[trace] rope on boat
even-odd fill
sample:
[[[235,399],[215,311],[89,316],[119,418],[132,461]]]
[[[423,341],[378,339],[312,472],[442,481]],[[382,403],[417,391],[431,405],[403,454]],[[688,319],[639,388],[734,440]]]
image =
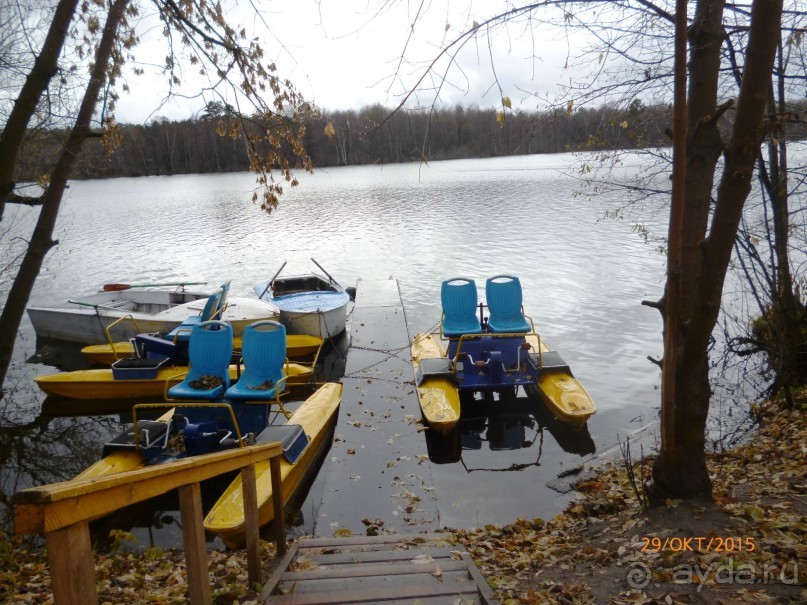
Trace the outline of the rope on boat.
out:
[[[365,375],[364,372],[395,357],[410,364],[412,358],[400,356],[403,351],[409,351],[411,345],[408,343],[401,347],[389,349],[376,348],[372,347],[355,346],[351,345],[353,349],[379,353],[385,356],[381,359],[353,372],[343,375],[345,379],[350,378],[357,379],[386,381],[398,384],[414,384],[414,377],[410,380],[400,381]],[[439,327],[440,323],[439,321],[426,331],[426,333],[432,333]]]

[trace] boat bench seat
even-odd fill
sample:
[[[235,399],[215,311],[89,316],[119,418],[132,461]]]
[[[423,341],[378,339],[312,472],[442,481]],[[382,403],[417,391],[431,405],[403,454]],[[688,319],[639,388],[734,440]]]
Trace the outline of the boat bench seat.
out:
[[[452,369],[453,363],[451,359],[447,358],[423,358],[418,367],[415,378],[416,386],[420,387],[422,383],[431,377],[450,378],[452,381],[456,378]]]
[[[259,443],[278,442],[282,445],[284,456],[290,464],[294,464],[308,445],[308,438],[304,431],[302,426],[297,424],[288,424],[284,425],[272,425],[267,427],[261,432],[256,441]]]
[[[571,374],[570,366],[565,361],[557,351],[546,351],[541,354],[540,359],[540,366],[539,363],[539,358],[537,354],[531,354],[531,357],[535,360],[535,364],[539,365],[539,369],[548,370],[562,370],[567,371]]]
[[[118,301],[113,301],[105,303],[98,305],[100,307],[110,309],[128,311],[137,311],[137,304],[135,301],[127,300],[120,300]]]

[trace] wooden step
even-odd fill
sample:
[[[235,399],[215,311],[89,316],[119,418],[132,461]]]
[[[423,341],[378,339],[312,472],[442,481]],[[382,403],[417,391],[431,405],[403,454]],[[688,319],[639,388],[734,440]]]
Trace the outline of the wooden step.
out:
[[[311,605],[323,604],[380,603],[387,605],[417,602],[432,605],[463,603],[494,604],[493,594],[463,546],[451,544],[452,537],[447,534],[389,535],[388,536],[305,539],[292,547],[267,583],[261,597],[261,603]]]

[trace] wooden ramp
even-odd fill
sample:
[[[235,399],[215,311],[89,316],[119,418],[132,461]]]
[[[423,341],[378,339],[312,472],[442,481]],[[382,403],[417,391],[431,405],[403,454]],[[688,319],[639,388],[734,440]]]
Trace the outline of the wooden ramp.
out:
[[[409,604],[497,604],[492,592],[463,546],[454,543],[451,534],[411,534],[407,535],[360,536],[341,538],[320,538],[304,539],[289,550],[266,585],[260,599],[262,604],[290,604],[301,605],[358,603]]]

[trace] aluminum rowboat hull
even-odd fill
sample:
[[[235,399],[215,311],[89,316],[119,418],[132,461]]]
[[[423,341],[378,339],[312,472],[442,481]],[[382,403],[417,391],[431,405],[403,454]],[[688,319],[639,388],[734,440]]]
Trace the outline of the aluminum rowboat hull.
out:
[[[135,291],[128,299],[120,297],[133,291],[105,293],[118,295],[117,301],[100,299],[100,295],[84,297],[81,306],[71,307],[29,307],[27,311],[38,337],[88,344],[102,344],[107,342],[105,331],[110,324],[123,317],[130,316],[137,322],[137,330],[133,322],[123,321],[111,329],[114,340],[122,340],[134,337],[138,331],[142,333],[168,333],[189,317],[200,314],[206,302],[206,295],[182,304],[169,305],[167,296],[153,298],[160,302],[152,302],[143,295],[163,293]],[[267,319],[278,320],[279,310],[272,303],[244,297],[229,297],[222,319],[231,324],[235,335],[241,335],[246,326],[257,321]],[[96,304],[96,298],[98,307],[84,306],[90,303]],[[132,298],[137,293],[141,298]]]

